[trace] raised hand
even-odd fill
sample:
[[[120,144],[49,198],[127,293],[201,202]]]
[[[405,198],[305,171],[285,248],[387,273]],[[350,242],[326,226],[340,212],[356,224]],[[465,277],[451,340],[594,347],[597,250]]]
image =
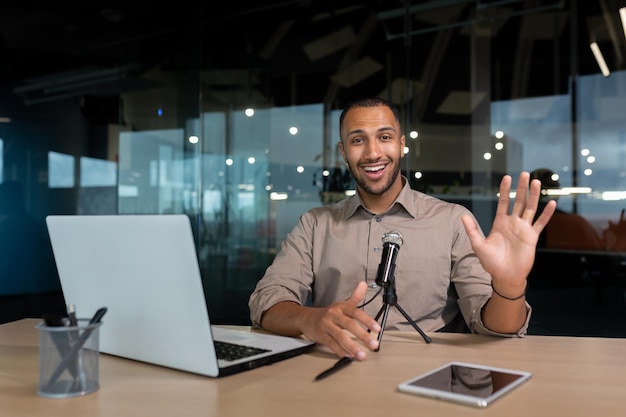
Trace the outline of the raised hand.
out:
[[[529,180],[530,176],[528,172],[522,172],[519,177],[515,199],[512,209],[510,207],[510,193],[512,178],[508,175],[504,176],[501,182],[496,215],[490,233],[486,238],[481,235],[474,219],[469,216],[464,216],[462,220],[472,244],[473,248],[486,271],[490,273],[499,290],[511,293],[526,287],[526,279],[534,263],[535,253],[539,235],[550,219],[556,208],[556,202],[551,200],[533,223],[538,206],[541,188],[540,180],[533,180],[529,187]]]

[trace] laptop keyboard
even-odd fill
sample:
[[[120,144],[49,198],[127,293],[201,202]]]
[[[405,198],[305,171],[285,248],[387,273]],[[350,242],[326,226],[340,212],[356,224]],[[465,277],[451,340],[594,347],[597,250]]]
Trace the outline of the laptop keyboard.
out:
[[[232,361],[265,352],[269,352],[269,349],[264,349],[236,344],[222,341],[215,341],[215,348],[218,359],[220,359],[228,361]]]

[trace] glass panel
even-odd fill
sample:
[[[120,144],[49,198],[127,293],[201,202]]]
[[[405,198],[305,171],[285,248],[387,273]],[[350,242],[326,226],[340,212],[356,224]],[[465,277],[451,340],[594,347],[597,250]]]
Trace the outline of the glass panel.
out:
[[[70,188],[74,187],[74,180],[75,176],[74,171],[74,158],[70,155],[65,155],[55,152],[49,152],[48,157],[49,174],[48,181],[49,188]]]
[[[146,214],[175,213],[175,201],[186,204],[189,209],[197,208],[196,201],[188,197],[194,194],[189,190],[194,186],[194,182],[189,182],[186,187],[183,179],[184,157],[183,153],[184,133],[182,129],[168,129],[162,130],[135,132],[121,132],[119,139],[119,175],[120,179],[119,214]]]
[[[621,211],[626,207],[626,146],[626,128],[622,111],[626,103],[626,71],[612,73],[608,79],[598,74],[579,78],[578,101],[581,105],[577,110],[577,128],[578,142],[573,155],[576,166],[576,176],[571,182],[562,184],[585,188],[584,193],[572,195],[576,203],[572,211],[576,210],[595,226],[601,237],[608,232],[609,221],[619,224]],[[611,249],[615,242],[606,242],[607,249]],[[614,237],[622,239],[622,235]]]

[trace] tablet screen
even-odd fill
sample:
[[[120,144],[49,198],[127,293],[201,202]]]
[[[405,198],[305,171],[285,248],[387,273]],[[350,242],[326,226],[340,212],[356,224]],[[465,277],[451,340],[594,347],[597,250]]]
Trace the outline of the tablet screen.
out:
[[[458,362],[452,362],[397,385],[398,389],[402,392],[457,402],[480,407],[485,407],[504,394],[528,379],[532,376],[529,372]]]

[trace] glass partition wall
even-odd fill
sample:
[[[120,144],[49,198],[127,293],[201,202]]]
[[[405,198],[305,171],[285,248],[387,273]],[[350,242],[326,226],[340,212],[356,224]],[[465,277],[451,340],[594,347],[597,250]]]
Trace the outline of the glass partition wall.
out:
[[[140,9],[66,9],[40,11],[50,22],[65,21],[66,32],[57,33],[19,8],[1,7],[4,20],[19,16],[34,23],[29,36],[21,40],[19,27],[2,33],[10,63],[2,68],[7,80],[0,93],[0,180],[21,187],[22,195],[4,198],[23,202],[23,214],[42,227],[47,214],[187,214],[192,222],[205,290],[216,322],[248,324],[247,297],[279,249],[283,238],[306,209],[335,202],[354,192],[354,185],[337,149],[339,112],[350,98],[376,94],[399,105],[407,138],[403,171],[415,189],[468,206],[488,233],[494,215],[499,181],[506,172],[516,177],[521,171],[548,170],[545,198],[558,198],[560,210],[584,220],[591,234],[584,238],[583,226],[567,226],[543,235],[530,281],[529,300],[535,308],[531,333],[621,335],[626,333],[624,326],[584,326],[579,314],[613,323],[624,306],[624,210],[626,206],[625,38],[618,1],[499,0],[442,1],[343,2],[269,2],[262,6],[228,5],[225,11],[184,4],[169,13]],[[38,294],[59,295],[58,277],[48,251],[26,274],[33,243],[25,243],[18,252],[15,234],[2,241],[2,251],[13,254],[0,263],[0,295],[8,297]],[[596,42],[611,73],[604,75],[590,45]]]

